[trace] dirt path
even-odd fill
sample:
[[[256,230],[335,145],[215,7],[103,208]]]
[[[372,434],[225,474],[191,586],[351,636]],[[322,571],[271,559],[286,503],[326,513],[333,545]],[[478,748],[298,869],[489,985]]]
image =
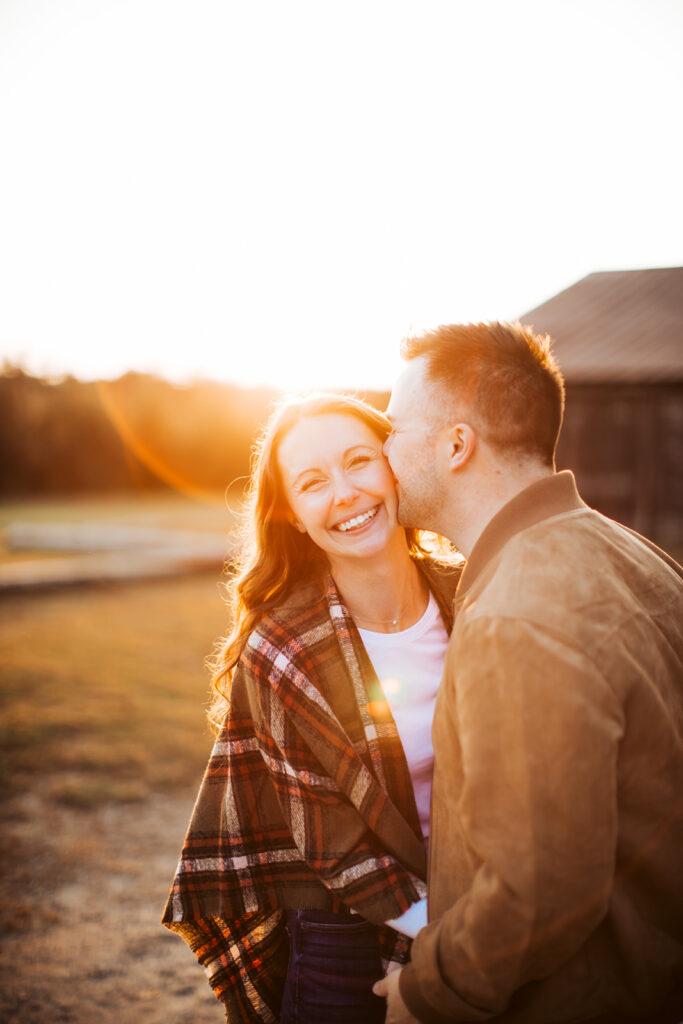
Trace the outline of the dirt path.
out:
[[[192,805],[193,793],[125,805],[110,805],[89,813],[55,805],[35,791],[1,806],[0,829],[3,860],[2,903],[0,937],[0,1021],[7,1024],[222,1024],[224,1015],[189,947],[158,924]]]

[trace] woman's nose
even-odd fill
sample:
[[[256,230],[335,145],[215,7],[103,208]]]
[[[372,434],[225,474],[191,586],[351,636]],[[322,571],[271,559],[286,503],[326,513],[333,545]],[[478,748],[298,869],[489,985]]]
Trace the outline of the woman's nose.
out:
[[[354,500],[358,494],[358,490],[351,479],[345,474],[341,474],[334,480],[334,498],[336,504],[346,504]]]

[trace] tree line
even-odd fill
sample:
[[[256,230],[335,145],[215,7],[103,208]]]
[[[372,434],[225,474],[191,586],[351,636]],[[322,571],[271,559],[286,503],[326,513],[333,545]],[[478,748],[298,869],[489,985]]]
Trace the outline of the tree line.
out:
[[[54,381],[32,376],[20,369],[7,365],[0,374],[0,498],[56,495],[118,493],[175,489],[191,494],[224,492],[227,486],[242,489],[249,472],[251,448],[280,393],[271,388],[242,388],[236,385],[201,382],[180,386],[154,376],[131,372],[113,381],[84,382],[70,376]],[[379,408],[386,407],[387,394],[367,391],[362,395]]]

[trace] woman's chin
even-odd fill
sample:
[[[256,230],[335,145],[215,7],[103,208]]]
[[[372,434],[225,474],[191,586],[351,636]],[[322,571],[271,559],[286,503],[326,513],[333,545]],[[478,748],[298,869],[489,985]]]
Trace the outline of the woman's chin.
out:
[[[358,537],[358,543],[346,546],[341,549],[336,545],[334,553],[330,552],[329,556],[333,559],[348,559],[359,560],[377,558],[393,559],[397,551],[407,550],[404,540],[404,532],[402,527],[397,526],[376,532],[363,538]]]

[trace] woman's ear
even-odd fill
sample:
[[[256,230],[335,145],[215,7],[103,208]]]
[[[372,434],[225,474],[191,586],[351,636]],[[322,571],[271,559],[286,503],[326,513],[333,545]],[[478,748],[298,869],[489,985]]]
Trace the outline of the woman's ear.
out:
[[[293,513],[290,513],[288,517],[290,524],[300,532],[303,534],[307,533],[307,531],[303,524],[295,517]]]
[[[449,451],[448,455],[449,461],[449,470],[456,471],[462,469],[469,461],[475,451],[477,439],[474,430],[466,423],[458,423],[451,428],[448,435]]]

